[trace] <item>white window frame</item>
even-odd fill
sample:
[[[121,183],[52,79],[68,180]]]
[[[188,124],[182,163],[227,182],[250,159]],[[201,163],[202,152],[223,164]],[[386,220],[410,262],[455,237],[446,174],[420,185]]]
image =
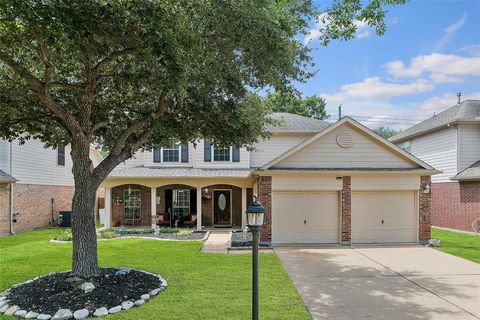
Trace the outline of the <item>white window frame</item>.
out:
[[[126,196],[128,195],[129,191],[129,189],[125,189],[123,190],[124,206],[123,204],[124,210],[123,215],[123,219],[128,221],[133,220],[135,220],[140,221],[142,218],[142,200],[141,202],[142,193],[140,189],[131,189],[131,193],[139,191],[138,192],[140,200],[139,214],[139,218],[137,219],[135,218],[135,214],[134,212],[132,218],[126,218],[126,208],[127,210],[126,203],[127,205]]]
[[[233,150],[232,146],[229,146],[229,160],[215,160],[215,156],[214,155],[216,147],[212,144],[211,149],[211,158],[212,162],[219,163],[232,163],[233,154]]]
[[[177,214],[175,211],[175,209],[180,208],[184,208],[182,209],[188,208],[187,213],[186,211],[185,217],[189,217],[188,216],[190,213],[191,208],[190,201],[190,189],[174,189],[172,193],[172,212],[173,214]],[[186,197],[188,201],[187,206],[183,205],[184,206],[178,206],[177,203],[178,193],[181,193],[179,192],[186,193],[187,195],[187,197]]]
[[[164,158],[163,153],[164,149],[173,150],[171,147],[167,148],[163,147],[164,146],[160,147],[160,162],[155,162],[155,157],[154,153],[155,151],[155,147],[152,151],[152,160],[154,164],[167,163],[174,164],[181,163],[182,155],[182,145],[178,143],[173,143],[172,146],[177,145],[178,145],[179,156],[178,161],[164,161]]]

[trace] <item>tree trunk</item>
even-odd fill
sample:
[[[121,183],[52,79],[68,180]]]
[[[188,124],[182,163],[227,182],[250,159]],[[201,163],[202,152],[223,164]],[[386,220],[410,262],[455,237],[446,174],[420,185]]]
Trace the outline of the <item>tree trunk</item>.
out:
[[[72,273],[76,276],[83,278],[89,278],[98,274],[97,235],[96,237],[95,215],[94,210],[95,208],[96,194],[99,182],[92,176],[92,163],[89,157],[90,144],[86,141],[76,141],[73,138],[71,155],[73,164],[73,172],[75,183],[75,191],[72,204],[72,227],[73,245],[72,268]]]

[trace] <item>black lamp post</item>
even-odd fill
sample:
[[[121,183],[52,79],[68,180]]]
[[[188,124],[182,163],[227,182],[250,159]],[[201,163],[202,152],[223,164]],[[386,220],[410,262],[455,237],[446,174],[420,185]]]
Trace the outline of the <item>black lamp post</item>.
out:
[[[258,262],[259,240],[259,233],[264,221],[264,217],[265,209],[255,198],[253,203],[251,203],[246,212],[247,214],[247,224],[253,235],[252,265],[252,320],[258,320],[258,307],[259,303],[258,292]]]

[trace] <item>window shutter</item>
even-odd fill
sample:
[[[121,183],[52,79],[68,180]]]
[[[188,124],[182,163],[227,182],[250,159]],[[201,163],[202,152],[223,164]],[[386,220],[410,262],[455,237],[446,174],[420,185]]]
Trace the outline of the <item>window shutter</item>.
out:
[[[190,213],[192,213],[196,214],[197,212],[197,190],[195,189],[190,189]]]
[[[240,149],[236,146],[232,146],[232,162],[240,162]]]
[[[57,147],[57,165],[61,166],[65,166],[65,146],[63,145],[58,144]]]
[[[211,162],[211,141],[207,139],[204,139],[204,162]]]
[[[161,161],[161,149],[160,147],[156,147],[155,149],[154,147],[153,156],[154,159],[153,160],[154,163],[160,163]]]
[[[181,162],[184,163],[189,163],[188,144],[182,144],[181,147]]]

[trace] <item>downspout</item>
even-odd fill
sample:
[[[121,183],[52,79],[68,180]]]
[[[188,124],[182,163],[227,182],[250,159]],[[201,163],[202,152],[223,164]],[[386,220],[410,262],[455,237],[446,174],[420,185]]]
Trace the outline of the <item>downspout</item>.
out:
[[[13,227],[13,202],[14,182],[10,183],[10,188],[9,207],[9,224],[10,234],[14,234]],[[13,167],[12,162],[13,154],[12,149],[12,142],[9,142],[9,174],[12,176]]]

